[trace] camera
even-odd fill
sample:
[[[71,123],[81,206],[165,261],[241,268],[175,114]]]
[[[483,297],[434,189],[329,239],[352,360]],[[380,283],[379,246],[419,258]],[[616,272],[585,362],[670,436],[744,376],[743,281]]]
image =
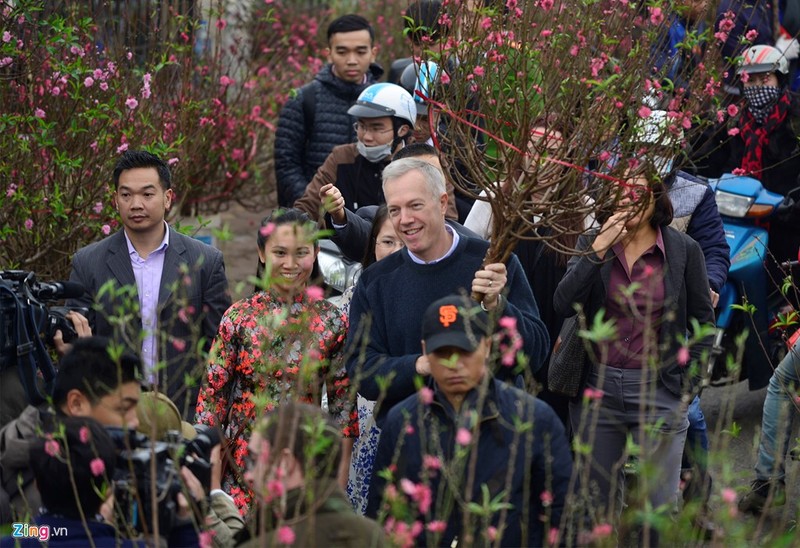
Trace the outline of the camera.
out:
[[[44,343],[52,345],[56,331],[61,330],[65,343],[78,337],[71,323],[65,316],[71,309],[86,315],[89,309],[50,306],[46,304],[57,300],[80,297],[86,292],[82,285],[72,282],[38,282],[33,272],[17,270],[0,270],[0,371],[17,366],[30,404],[38,405],[44,402],[46,394],[50,393],[55,370]],[[37,380],[40,372],[44,381],[45,394],[41,392]]]
[[[195,425],[196,437],[191,440],[184,440],[178,431],[170,431],[167,435],[167,441],[153,441],[142,434],[119,428],[106,428],[119,450],[114,474],[115,514],[121,518],[120,523],[127,523],[136,531],[141,533],[152,527],[153,519],[158,519],[160,534],[167,536],[177,522],[177,495],[182,489],[180,469],[184,465],[200,480],[206,494],[210,491],[211,471],[211,450],[222,442],[219,430],[205,425]],[[157,508],[153,507],[153,494],[158,502]]]

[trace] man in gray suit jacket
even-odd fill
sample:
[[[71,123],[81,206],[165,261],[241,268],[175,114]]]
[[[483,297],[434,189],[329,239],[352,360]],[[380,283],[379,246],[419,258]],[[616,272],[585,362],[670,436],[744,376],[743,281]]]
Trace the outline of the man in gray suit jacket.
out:
[[[193,417],[198,388],[205,368],[200,358],[215,336],[222,316],[231,303],[222,255],[219,250],[177,232],[166,223],[165,216],[172,203],[171,175],[167,163],[145,151],[126,151],[117,163],[114,171],[115,201],[124,229],[104,239],[78,250],[74,255],[70,280],[81,283],[88,291],[83,298],[69,301],[67,305],[90,307],[88,318],[94,334],[108,337],[140,350],[148,382],[154,383],[174,401],[185,417]]]

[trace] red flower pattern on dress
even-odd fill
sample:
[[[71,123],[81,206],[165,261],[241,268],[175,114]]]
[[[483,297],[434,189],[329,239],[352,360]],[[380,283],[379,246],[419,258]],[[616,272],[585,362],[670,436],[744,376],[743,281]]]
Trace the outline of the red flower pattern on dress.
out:
[[[248,452],[247,447],[253,423],[280,402],[291,399],[317,405],[321,404],[323,385],[327,391],[328,410],[341,426],[344,437],[357,437],[359,432],[355,399],[344,365],[343,348],[347,327],[347,316],[334,305],[324,300],[313,301],[302,291],[288,306],[272,291],[260,291],[251,297],[237,302],[226,311],[211,349],[206,381],[200,391],[196,409],[198,423],[220,426],[227,439],[235,439],[232,455],[235,466],[231,466],[223,479],[223,489],[231,495],[242,513],[246,512],[254,496],[242,479]],[[266,402],[258,410],[256,401]]]

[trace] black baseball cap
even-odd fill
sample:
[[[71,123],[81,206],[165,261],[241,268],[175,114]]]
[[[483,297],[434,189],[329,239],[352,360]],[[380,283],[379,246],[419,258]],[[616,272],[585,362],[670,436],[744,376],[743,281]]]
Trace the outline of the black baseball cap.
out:
[[[436,301],[430,305],[424,313],[422,325],[422,339],[425,344],[426,352],[431,353],[443,347],[451,346],[470,352],[475,351],[483,338],[489,334],[489,319],[478,303],[463,295],[451,295]]]

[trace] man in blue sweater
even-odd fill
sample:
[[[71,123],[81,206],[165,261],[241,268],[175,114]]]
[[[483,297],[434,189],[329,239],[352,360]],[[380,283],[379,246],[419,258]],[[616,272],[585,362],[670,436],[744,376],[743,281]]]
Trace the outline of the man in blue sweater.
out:
[[[507,316],[512,318],[523,342],[521,350],[527,360],[528,372],[539,370],[549,351],[549,339],[546,328],[540,318],[535,299],[518,259],[513,254],[506,265],[501,263],[483,264],[489,242],[459,235],[444,222],[448,199],[442,172],[424,161],[409,158],[392,162],[383,171],[383,187],[390,218],[405,248],[372,265],[364,271],[357,285],[351,304],[348,373],[365,398],[379,401],[377,421],[380,426],[390,407],[415,393],[415,377],[430,375],[430,365],[422,350],[419,335],[423,314],[429,304],[447,295],[474,292],[486,295],[480,305],[496,318]],[[520,383],[520,371],[512,367],[503,367],[495,373],[499,379]]]

